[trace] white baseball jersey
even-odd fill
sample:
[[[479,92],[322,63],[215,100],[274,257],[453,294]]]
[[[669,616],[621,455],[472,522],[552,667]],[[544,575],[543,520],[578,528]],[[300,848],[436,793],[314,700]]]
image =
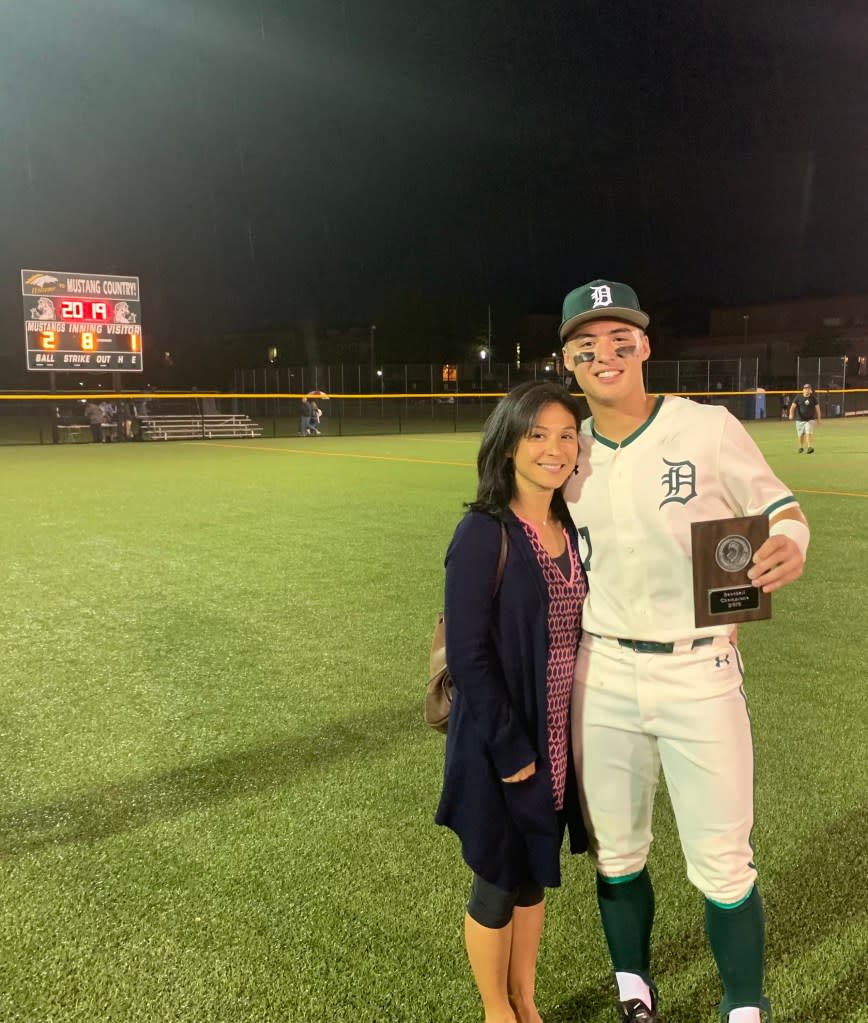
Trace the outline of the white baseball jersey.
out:
[[[791,491],[776,477],[740,422],[723,407],[705,405],[672,396],[659,398],[651,417],[640,429],[618,444],[596,434],[592,418],[581,423],[579,473],[568,481],[563,493],[578,530],[590,590],[583,609],[583,628],[596,635],[661,642],[731,633],[732,626],[724,624],[697,629],[694,622],[690,526],[691,522],[757,514],[770,514],[784,506],[798,505]]]

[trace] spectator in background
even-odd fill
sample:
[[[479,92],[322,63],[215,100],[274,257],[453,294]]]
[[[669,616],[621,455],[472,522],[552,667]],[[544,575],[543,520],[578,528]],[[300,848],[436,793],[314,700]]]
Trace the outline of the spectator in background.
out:
[[[322,411],[319,407],[314,399],[310,399],[309,403],[311,411],[309,422],[309,431],[310,435],[321,435],[319,424],[322,417]]]
[[[105,400],[99,404],[102,412],[102,427],[103,441],[110,442],[113,438],[117,436],[117,409],[111,402]]]
[[[120,437],[125,440],[133,440],[133,417],[132,406],[130,402],[125,400],[120,400],[117,406],[117,418]]]
[[[90,426],[93,443],[101,443],[103,440],[102,428],[103,418],[103,412],[100,406],[90,400],[85,404],[84,415]]]
[[[303,397],[301,403],[301,407],[299,427],[299,434],[306,437],[309,433],[311,414],[312,416],[311,402],[307,397]]]
[[[820,407],[811,384],[807,383],[803,385],[802,394],[794,398],[789,410],[789,419],[795,420],[799,444],[798,453],[803,453],[806,444],[808,454],[814,453],[813,439],[815,424],[819,423],[821,418]]]

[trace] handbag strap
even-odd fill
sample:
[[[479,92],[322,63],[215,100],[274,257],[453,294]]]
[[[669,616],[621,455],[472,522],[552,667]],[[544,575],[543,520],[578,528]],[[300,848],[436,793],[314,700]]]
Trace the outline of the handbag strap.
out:
[[[493,597],[497,595],[503,578],[508,551],[508,543],[506,525],[501,521],[501,543],[493,593]]]

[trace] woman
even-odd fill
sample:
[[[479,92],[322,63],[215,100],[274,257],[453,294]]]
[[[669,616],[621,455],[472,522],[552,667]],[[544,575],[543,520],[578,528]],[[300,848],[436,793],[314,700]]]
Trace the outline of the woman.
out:
[[[577,553],[577,535],[559,490],[577,466],[580,410],[576,399],[558,384],[526,383],[506,394],[487,421],[478,457],[478,496],[457,528],[446,556],[445,615],[448,665],[455,685],[447,735],[443,792],[435,820],[460,836],[463,857],[474,873],[465,921],[466,948],[488,1023],[542,1023],[534,1002],[536,963],[544,916],[544,888],[560,884],[559,855],[565,825],[569,827],[573,852],[587,847],[569,751],[569,705],[586,581]],[[509,547],[501,584],[493,593],[504,523]]]

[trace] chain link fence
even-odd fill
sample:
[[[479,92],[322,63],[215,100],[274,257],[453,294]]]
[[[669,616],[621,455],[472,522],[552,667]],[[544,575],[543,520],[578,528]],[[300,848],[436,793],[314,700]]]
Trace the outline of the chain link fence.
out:
[[[235,372],[234,391],[220,394],[134,392],[126,395],[112,392],[0,393],[0,444],[89,442],[100,434],[89,428],[87,405],[92,401],[131,409],[132,428],[114,425],[111,417],[122,421],[124,415],[109,411],[102,434],[106,440],[213,437],[216,429],[230,429],[209,417],[247,416],[257,428],[243,436],[288,437],[307,436],[301,421],[301,396],[315,390],[323,417],[319,427],[322,434],[339,436],[373,434],[478,431],[501,394],[525,380],[554,379],[576,389],[555,352],[550,359],[519,367],[503,361],[449,366],[426,364],[271,367]],[[759,369],[756,358],[731,359],[650,361],[643,365],[648,392],[678,394],[700,402],[723,405],[741,420],[786,417],[793,396],[806,381],[815,387],[824,417],[868,415],[868,377],[848,372],[847,362],[839,357],[798,358],[791,390],[765,390],[758,385]],[[146,426],[145,420],[173,416],[175,433]],[[247,429],[239,420],[230,428]]]
[[[797,362],[797,394],[805,383],[811,384],[820,402],[821,414],[828,418],[832,418],[858,411],[860,407],[855,395],[851,393],[849,403],[847,391],[849,359],[845,356],[825,357],[798,357]],[[851,371],[850,386],[857,382],[868,384],[868,378],[855,378]]]

